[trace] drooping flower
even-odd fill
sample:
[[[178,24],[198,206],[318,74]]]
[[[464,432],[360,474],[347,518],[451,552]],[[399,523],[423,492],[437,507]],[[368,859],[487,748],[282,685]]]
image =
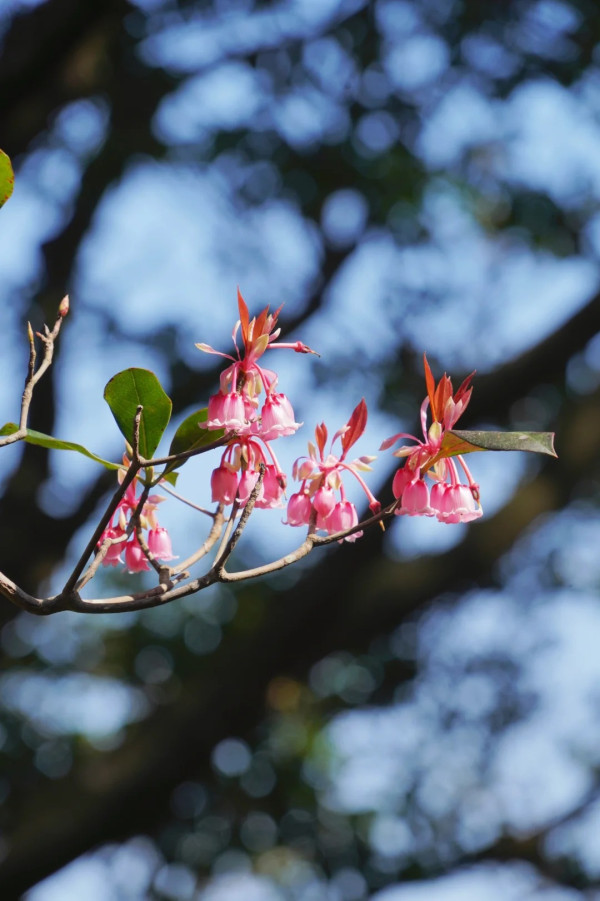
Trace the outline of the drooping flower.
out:
[[[272,440],[281,436],[288,436],[294,434],[301,424],[294,421],[294,413],[290,402],[285,394],[272,392],[267,397],[262,407],[259,434],[265,440]]]
[[[166,528],[162,527],[158,527],[149,531],[147,541],[149,550],[157,560],[166,561],[176,559],[172,552],[172,546],[171,539]]]
[[[369,456],[362,456],[350,462],[346,460],[347,453],[364,432],[367,420],[367,407],[363,398],[354,410],[346,424],[334,435],[327,454],[325,450],[328,435],[327,426],[322,422],[315,430],[315,444],[309,441],[308,456],[299,458],[294,465],[293,476],[301,482],[300,490],[291,496],[288,503],[286,524],[294,526],[308,525],[313,518],[317,528],[332,534],[352,528],[358,524],[358,515],[354,504],[347,499],[342,476],[348,471],[358,480],[368,499],[371,510],[375,513],[379,511],[381,506],[366,484],[359,472],[371,470],[370,463],[376,458]],[[339,438],[341,445],[341,453],[338,457],[332,452],[333,446]],[[341,540],[353,541],[363,533],[357,532]]]
[[[453,456],[452,451],[444,446],[444,435],[453,427],[468,405],[472,391],[471,382],[474,372],[466,378],[454,394],[451,379],[445,373],[436,386],[430,367],[424,354],[424,362],[427,396],[421,406],[421,417],[423,440],[407,433],[399,433],[384,441],[380,449],[388,449],[400,439],[407,439],[414,443],[407,445],[403,444],[393,454],[405,460],[395,474],[392,490],[399,503],[396,509],[396,514],[435,516],[439,521],[448,523],[467,522],[480,517],[482,512],[479,502],[479,490],[462,456]],[[428,408],[432,419],[431,425],[427,426],[427,414]],[[462,483],[457,463],[467,481]],[[424,477],[433,481],[433,486],[429,489]]]
[[[251,436],[239,436],[235,435],[228,443],[222,455],[220,464],[213,472],[211,477],[212,499],[226,505],[232,504],[236,499],[242,507],[246,504],[259,478],[261,464],[265,469],[255,504],[257,508],[274,508],[283,506],[282,500],[285,490],[287,480],[268,441]]]
[[[309,524],[312,511],[312,502],[306,489],[292,495],[289,499],[287,507],[287,519],[283,522],[292,526],[300,526]]]
[[[223,463],[212,471],[211,479],[212,501],[227,505],[233,503],[237,494],[238,482],[238,476],[236,471],[225,463]]]
[[[147,558],[136,536],[132,517],[139,504],[139,497],[137,493],[137,479],[134,479],[127,487],[108,525],[100,537],[97,545],[100,549],[107,539],[120,539],[118,543],[110,544],[102,561],[104,566],[115,566],[123,562],[121,555],[124,551],[126,568],[130,572],[139,572],[149,569]],[[138,522],[142,530],[148,530],[147,543],[148,549],[155,559],[162,561],[175,559],[172,553],[171,541],[167,530],[159,525],[157,517],[157,508],[164,499],[161,495],[150,494],[139,513]],[[117,471],[118,479],[121,483],[130,464],[128,458],[124,455],[122,468]]]
[[[131,573],[146,571],[150,569],[148,562],[134,532],[132,537],[125,547],[125,561],[127,570]]]
[[[330,534],[340,531],[344,531],[352,528],[358,524],[358,516],[355,505],[347,500],[339,500],[334,506],[329,514],[324,520],[324,526]],[[353,542],[358,538],[362,536],[363,532],[359,531],[345,537],[346,541]]]
[[[234,327],[233,335],[236,357],[222,353],[205,344],[195,345],[202,351],[219,355],[233,362],[220,374],[220,390],[209,399],[205,428],[210,430],[223,429],[228,433],[227,444],[219,465],[213,472],[211,478],[212,500],[228,505],[236,500],[242,505],[246,504],[258,479],[261,464],[266,468],[256,501],[256,507],[262,508],[281,507],[286,483],[286,478],[270,445],[273,440],[294,434],[301,424],[295,421],[294,412],[288,397],[277,389],[277,374],[257,363],[268,349],[287,348],[299,353],[316,353],[301,342],[285,343],[277,341],[280,331],[276,326],[280,308],[271,314],[267,306],[257,317],[250,319],[248,309],[238,289],[239,320]],[[236,339],[241,332],[241,350]]]
[[[254,435],[268,441],[279,437],[293,434],[302,423],[295,422],[292,406],[286,395],[277,391],[277,377],[276,373],[259,365],[258,361],[266,351],[278,348],[287,348],[299,353],[316,353],[300,341],[292,343],[277,342],[281,330],[276,327],[281,306],[271,314],[268,306],[256,317],[250,319],[246,303],[238,289],[238,305],[240,317],[233,330],[233,338],[236,356],[222,353],[203,343],[195,344],[201,351],[221,356],[233,362],[220,374],[220,391],[209,399],[207,420],[205,426],[209,430],[223,429],[234,432],[238,435]],[[237,331],[241,332],[242,348],[237,347]],[[264,389],[265,399],[261,407],[259,398]]]
[[[121,553],[124,547],[124,542],[120,541],[110,545],[102,562],[106,566],[116,566],[123,563]],[[122,538],[125,534],[124,530],[117,526],[116,528],[110,527],[104,530],[97,545],[101,547],[105,540],[109,539],[113,540]]]

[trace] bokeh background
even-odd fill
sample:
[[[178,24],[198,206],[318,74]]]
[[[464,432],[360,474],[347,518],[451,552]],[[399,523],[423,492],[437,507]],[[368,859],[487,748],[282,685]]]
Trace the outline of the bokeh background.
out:
[[[37,391],[30,425],[118,460],[123,447],[102,393],[106,380],[128,365],[154,369],[175,401],[175,421],[206,402],[217,381],[216,363],[193,348],[199,340],[229,351],[238,283],[252,311],[284,302],[284,333],[321,351],[321,359],[279,355],[280,383],[306,427],[278,448],[288,468],[322,418],[335,432],[364,394],[371,416],[359,453],[375,453],[384,436],[418,429],[424,350],[438,376],[479,370],[464,427],[557,430],[558,461],[505,453],[472,458],[486,517],[468,528],[399,517],[384,534],[375,529],[354,545],[324,550],[278,577],[203,594],[144,614],[86,617],[63,613],[42,620],[0,605],[0,883],[3,899],[105,901],[593,901],[600,898],[600,417],[600,11],[595,0],[188,0],[5,0],[0,6],[0,144],[16,164],[16,192],[0,213],[1,421],[15,420],[27,361],[25,322],[51,322],[64,291],[73,298],[53,369]],[[112,477],[82,458],[13,446],[2,450],[0,567],[31,592],[57,592],[111,490]],[[298,532],[281,525],[282,511],[257,511],[236,559],[239,566],[273,558],[298,543]],[[170,500],[160,511],[182,557],[204,540],[202,516]],[[182,472],[178,490],[206,505],[211,459],[193,460]],[[141,578],[110,570],[99,577],[92,593],[120,593]],[[369,483],[388,500],[394,459],[382,453]]]

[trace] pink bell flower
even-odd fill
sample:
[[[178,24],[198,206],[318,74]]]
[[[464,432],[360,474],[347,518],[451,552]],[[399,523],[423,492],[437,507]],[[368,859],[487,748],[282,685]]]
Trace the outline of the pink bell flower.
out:
[[[302,481],[300,491],[291,498],[288,507],[288,525],[308,524],[314,512],[316,527],[331,533],[351,528],[358,523],[358,515],[354,506],[345,497],[343,478],[348,472],[359,482],[368,499],[370,509],[375,513],[379,512],[381,506],[364,481],[360,471],[370,471],[370,464],[375,458],[363,456],[351,461],[346,459],[349,450],[364,433],[367,420],[367,407],[363,398],[353,411],[348,421],[334,436],[326,453],[328,435],[327,426],[323,422],[315,429],[315,443],[309,442],[308,457],[300,458],[294,463],[293,477]],[[338,456],[332,451],[337,440],[341,443],[341,452]],[[362,533],[356,533],[348,538],[352,541]],[[311,505],[308,509],[307,499]]]
[[[172,552],[172,546],[170,537],[167,530],[162,527],[158,527],[149,531],[148,536],[148,547],[150,551],[157,560],[166,561],[176,559]]]
[[[259,472],[257,471],[246,469],[243,472],[240,478],[238,489],[238,497],[239,503],[243,506],[246,504],[258,480]],[[262,484],[257,500],[257,501],[262,497],[263,489]]]
[[[473,373],[466,378],[454,394],[451,379],[445,374],[436,384],[425,355],[424,362],[427,396],[421,406],[421,419],[423,440],[405,433],[396,434],[382,443],[381,449],[387,449],[399,439],[408,439],[412,444],[403,444],[393,454],[405,460],[394,476],[392,489],[395,497],[402,502],[396,510],[397,514],[436,516],[438,520],[448,523],[467,522],[479,518],[482,514],[477,487],[462,456],[456,455],[451,443],[444,443],[444,435],[453,427],[468,405],[472,391],[471,382]],[[458,463],[467,477],[468,485],[459,485]],[[430,498],[424,479],[426,475],[434,481]],[[427,409],[431,412],[432,424],[427,428]]]
[[[125,547],[125,562],[127,569],[130,573],[135,573],[150,570],[148,562],[136,537],[134,534]]]
[[[313,497],[313,505],[317,512],[321,517],[326,518],[331,513],[336,503],[335,491],[325,483],[318,488]]]
[[[309,524],[312,508],[311,500],[305,491],[300,491],[292,495],[289,499],[287,509],[287,520],[284,520],[284,524],[288,524],[295,527]]]
[[[290,402],[286,395],[281,393],[271,393],[267,397],[262,407],[260,433],[264,440],[272,440],[278,437],[293,435],[302,424],[294,421],[294,413]]]
[[[406,514],[412,516],[418,515],[433,516],[434,512],[429,503],[429,491],[423,479],[421,478],[407,484],[402,494],[401,504],[400,508],[396,510],[396,514]]]
[[[414,474],[406,465],[396,471],[392,485],[392,490],[393,494],[396,499],[401,499],[404,491],[410,481],[414,480]]]
[[[477,503],[469,486],[460,484],[445,486],[439,482],[439,489],[434,496],[435,485],[431,493],[432,497],[431,501],[432,507],[438,520],[447,523],[469,522],[481,517],[482,513],[481,507]]]
[[[358,515],[354,504],[346,500],[342,500],[335,504],[332,510],[325,520],[325,526],[329,534],[350,529],[358,524]],[[364,533],[360,531],[344,537],[341,541],[353,542]]]
[[[284,343],[276,341],[281,331],[276,327],[280,308],[271,314],[268,306],[256,317],[250,319],[248,308],[238,289],[239,319],[233,331],[233,339],[236,356],[222,353],[203,343],[195,345],[202,351],[224,357],[232,362],[220,375],[220,391],[209,399],[206,428],[210,430],[223,429],[245,434],[261,434],[267,440],[294,433],[300,424],[295,422],[292,407],[284,394],[274,394],[277,379],[276,373],[259,365],[258,361],[266,351],[276,348],[287,348],[299,353],[315,353],[310,348],[298,341],[294,343]],[[263,420],[259,428],[254,426],[258,416],[259,396],[264,389],[267,396],[261,415]],[[241,350],[237,342],[238,331],[241,331],[242,345]]]
[[[278,472],[274,465],[267,465],[263,479],[261,496],[256,500],[256,507],[263,509],[283,507],[282,499],[285,491],[286,477],[282,472]]]
[[[110,545],[102,562],[106,566],[116,566],[122,563],[121,553],[124,547],[124,541],[119,543]],[[98,547],[101,547],[107,538],[113,539],[122,537],[125,533],[124,530],[118,527],[114,528],[108,527],[102,534],[98,542]]]
[[[175,559],[172,553],[171,541],[166,529],[160,527],[157,518],[157,510],[164,497],[150,493],[138,514],[138,525],[144,531],[148,530],[147,544],[149,549],[156,559],[165,560]],[[137,492],[137,479],[134,478],[125,491],[114,513],[111,521],[100,537],[97,547],[100,548],[106,539],[122,538],[132,529],[131,519],[139,504],[139,498]],[[129,539],[110,546],[102,562],[104,566],[115,566],[123,561],[121,554],[124,550],[126,568],[132,573],[149,570],[148,562],[134,532],[131,532]],[[125,455],[123,461],[123,468],[118,471],[118,481],[122,482],[130,462]]]
[[[236,472],[232,470],[222,463],[222,464],[213,471],[211,477],[211,481],[212,501],[225,504],[225,505],[232,504],[237,494],[238,486],[238,476]]]
[[[209,398],[207,416],[206,428],[210,430],[223,429],[230,431],[239,431],[247,426],[246,407],[243,396],[235,391],[225,393],[217,393]]]

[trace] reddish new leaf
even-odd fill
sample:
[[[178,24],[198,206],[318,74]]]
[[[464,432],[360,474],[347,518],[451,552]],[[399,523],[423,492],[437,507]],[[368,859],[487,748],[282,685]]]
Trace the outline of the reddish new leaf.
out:
[[[322,424],[316,426],[315,432],[315,436],[320,455],[322,458],[324,451],[325,445],[327,440],[328,432],[325,423],[320,423]]]
[[[352,413],[345,431],[341,438],[341,441],[344,454],[346,454],[349,449],[361,436],[365,430],[367,422],[367,406],[363,397]]]
[[[238,287],[237,293],[238,297],[238,306],[240,318],[242,337],[245,345],[248,339],[249,319],[249,313],[248,308]]]
[[[425,353],[423,356],[427,393],[430,404],[430,410],[433,419],[435,419],[435,381]]]

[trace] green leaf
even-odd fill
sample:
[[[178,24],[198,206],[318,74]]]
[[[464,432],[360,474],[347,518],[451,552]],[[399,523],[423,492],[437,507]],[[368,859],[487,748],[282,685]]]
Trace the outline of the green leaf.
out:
[[[63,441],[27,428],[27,433],[23,440],[27,443],[44,447],[55,450],[65,450],[77,452],[99,463],[109,470],[119,470],[120,464],[113,463],[102,458],[90,451],[82,445],[73,442]],[[6,423],[0,430],[0,436],[5,436],[13,434],[17,431],[19,427],[16,423]]]
[[[150,459],[157,447],[171,416],[172,402],[163,389],[156,375],[148,370],[137,368],[130,368],[115,375],[107,384],[104,391],[104,398],[108,404],[120,430],[130,445],[133,445],[134,421],[138,406],[143,406],[140,424],[140,453],[145,459]]]
[[[446,457],[478,451],[525,451],[545,454],[556,457],[556,453],[553,445],[554,433],[542,432],[510,432],[449,430],[444,435],[441,447],[440,456]]]
[[[169,450],[169,455],[200,449],[205,446],[212,445],[222,439],[225,435],[225,430],[208,430],[200,425],[207,421],[207,408],[201,408],[188,416],[179,426],[172,440]],[[169,472],[181,464],[173,463],[166,466],[165,473]]]
[[[0,208],[9,199],[13,192],[14,184],[14,175],[10,159],[7,154],[0,150]]]

